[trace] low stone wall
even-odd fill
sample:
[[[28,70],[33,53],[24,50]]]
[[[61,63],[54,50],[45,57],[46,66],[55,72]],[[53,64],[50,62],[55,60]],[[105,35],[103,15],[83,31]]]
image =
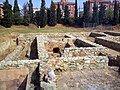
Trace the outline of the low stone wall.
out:
[[[45,42],[49,39],[45,36],[41,35],[37,36],[36,37],[37,41],[37,45],[38,57],[39,59],[43,59],[48,58],[48,54],[46,49],[45,46]]]
[[[105,32],[103,33],[108,34],[114,36],[120,36],[120,32],[116,32],[113,31],[109,32]]]
[[[93,37],[105,37],[107,35],[105,33],[97,32],[90,32],[92,33],[88,36]]]
[[[21,46],[17,46],[15,50],[11,53],[6,56],[4,60],[5,61],[9,61],[18,59],[16,58],[19,57],[20,53],[23,49],[23,47]]]
[[[86,48],[82,47],[80,48],[65,48],[64,51],[63,55],[64,57],[68,57],[81,56],[93,56],[91,55],[96,56],[100,56],[98,55],[102,53],[103,55],[108,49],[104,47],[84,47]]]
[[[39,68],[38,64],[40,63],[40,60],[19,60],[17,61],[1,61],[0,64],[0,74],[1,72],[0,76],[3,78],[1,79],[0,80],[0,90],[9,90],[7,89],[3,89],[6,88],[11,88],[11,90],[19,90],[17,89],[24,90],[29,90],[29,86],[30,87],[32,86],[30,85],[35,83],[32,81],[37,80],[38,80],[39,83],[39,81],[36,76],[37,75],[39,74],[39,69],[35,74],[37,66]],[[11,84],[12,86],[12,87],[10,86]],[[2,74],[3,76],[1,76]]]
[[[103,45],[112,49],[114,49],[120,51],[120,37],[97,37],[96,39],[95,37],[95,42],[99,44]]]
[[[25,46],[27,44],[32,42],[35,38],[35,34],[20,34],[17,39],[17,44],[20,45]]]
[[[69,70],[69,69],[72,70],[70,69],[75,70],[85,69],[94,68],[106,68],[108,65],[108,61],[109,61],[107,56],[93,56],[87,57],[88,56],[84,57],[69,57],[65,58],[61,57],[62,58],[58,58],[56,59],[62,61],[65,63],[60,65],[58,66],[65,68]],[[64,64],[65,64],[67,64],[65,66],[67,67],[64,67]]]
[[[0,70],[7,69],[7,70],[12,69],[25,67],[29,68],[30,66],[34,66],[38,65],[39,62],[40,64],[40,60],[23,60],[11,61],[7,60],[9,61],[4,61],[4,60],[0,62]]]

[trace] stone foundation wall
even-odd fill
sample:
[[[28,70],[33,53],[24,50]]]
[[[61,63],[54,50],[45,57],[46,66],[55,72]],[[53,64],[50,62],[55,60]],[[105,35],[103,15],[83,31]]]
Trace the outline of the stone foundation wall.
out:
[[[47,36],[40,35],[36,37],[37,42],[37,46],[38,56],[39,59],[43,59],[48,58],[48,54],[46,48],[45,47],[45,43],[48,39]]]
[[[93,37],[105,37],[107,35],[105,33],[97,32],[93,32],[88,36]]]
[[[108,61],[109,61],[107,56],[94,56],[86,57],[88,56],[84,57],[70,57],[66,58],[60,57],[62,58],[57,58],[57,60],[63,61],[63,64],[58,65],[59,67],[69,70],[73,69],[71,70],[78,70],[83,69],[96,68],[94,69],[99,68],[106,68],[108,65]]]
[[[105,32],[103,33],[108,34],[114,36],[120,36],[120,32],[116,32],[113,31],[109,32]]]
[[[39,60],[24,60],[10,61],[4,61],[4,60],[0,62],[0,70],[8,69],[6,70],[11,69],[20,68],[27,67],[28,68],[32,66],[35,67],[33,66],[39,65],[37,64],[41,61]]]
[[[96,39],[95,37],[95,42],[99,44],[103,45],[110,48],[120,51],[120,37],[97,37]]]
[[[64,57],[68,57],[81,56],[93,56],[91,55],[96,56],[97,56],[101,53],[104,54],[107,50],[107,48],[103,47],[90,47],[84,48],[80,47],[82,48],[65,48],[64,51],[63,55]]]
[[[46,50],[50,52],[53,52],[53,49],[57,47],[58,48],[61,50],[63,50],[63,49],[65,45],[65,43],[57,41],[50,41],[46,43],[45,44]]]
[[[16,41],[18,45],[26,46],[26,44],[31,43],[35,38],[35,34],[20,34],[17,39],[17,41]]]
[[[19,45],[20,46],[17,46],[15,50],[11,53],[9,54],[5,57],[4,61],[11,61],[12,59],[12,61],[17,59],[18,56],[19,58],[20,53],[23,49],[23,47]]]

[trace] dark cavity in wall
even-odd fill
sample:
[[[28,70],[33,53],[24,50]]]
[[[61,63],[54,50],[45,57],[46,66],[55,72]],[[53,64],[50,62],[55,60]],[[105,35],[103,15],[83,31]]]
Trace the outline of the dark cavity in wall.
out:
[[[75,46],[79,48],[82,47],[96,47],[89,44],[78,39],[76,39],[74,43]]]
[[[53,53],[59,53],[60,51],[61,50],[57,47],[55,48],[53,48]]]
[[[59,47],[55,47],[54,49],[53,47],[53,53],[58,53],[60,56],[61,58],[61,53]]]
[[[37,46],[37,42],[36,38],[35,38],[32,43],[31,46],[30,59],[38,59],[38,57]]]
[[[66,43],[65,48],[70,48],[71,47],[69,43]]]
[[[34,86],[34,90],[42,90],[40,86],[40,77],[39,68],[40,64],[38,64],[37,68],[35,70],[32,74],[31,79],[31,84],[35,85]]]
[[[27,79],[28,75],[26,77],[21,84],[17,90],[26,90]]]

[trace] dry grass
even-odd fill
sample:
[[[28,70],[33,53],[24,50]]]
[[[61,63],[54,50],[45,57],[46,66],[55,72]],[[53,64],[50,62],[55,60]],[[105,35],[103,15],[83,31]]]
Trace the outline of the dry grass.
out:
[[[51,27],[47,26],[44,28],[38,29],[35,25],[31,25],[27,27],[25,26],[19,25],[21,26],[13,26],[10,28],[5,28],[1,26],[0,27],[0,34],[13,33],[13,32],[18,33],[51,33],[58,32],[56,33],[60,32],[58,33],[72,32],[78,32],[89,31],[91,30],[81,28],[67,27],[60,24],[56,25],[55,27]]]
[[[2,52],[0,52],[0,61],[4,59],[7,55],[15,50],[16,46],[14,45],[15,46],[10,46],[9,48]]]

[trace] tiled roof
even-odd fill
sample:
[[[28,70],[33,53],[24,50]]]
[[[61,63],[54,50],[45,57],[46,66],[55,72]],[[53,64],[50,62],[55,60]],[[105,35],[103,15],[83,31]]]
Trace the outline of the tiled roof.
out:
[[[55,4],[59,4],[57,3],[61,4],[65,4],[72,5],[76,3],[73,2],[54,2]]]

